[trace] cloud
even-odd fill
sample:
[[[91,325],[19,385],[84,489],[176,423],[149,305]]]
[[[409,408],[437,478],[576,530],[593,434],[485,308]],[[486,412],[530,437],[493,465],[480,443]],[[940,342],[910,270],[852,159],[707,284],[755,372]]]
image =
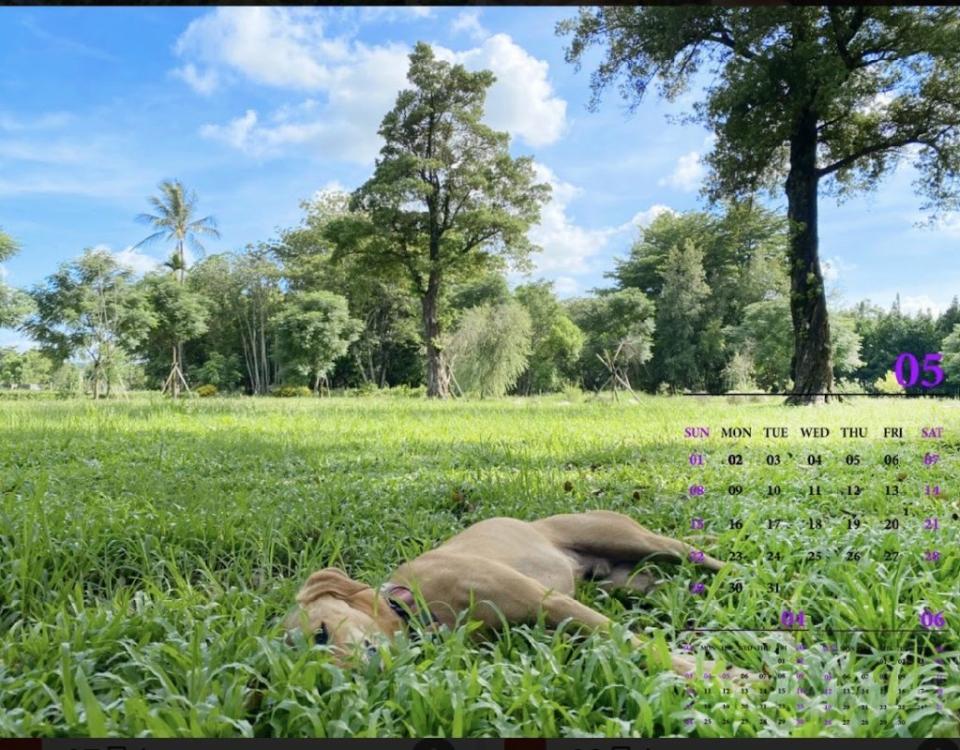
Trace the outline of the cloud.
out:
[[[930,311],[935,316],[939,315],[945,308],[945,307],[926,294],[918,295],[903,295],[900,299],[900,306],[903,313],[910,315]]]
[[[850,263],[839,257],[824,258],[821,262],[821,271],[825,282],[829,284],[836,284],[842,275],[845,276],[857,268],[856,264]]]
[[[21,19],[21,25],[37,38],[41,40],[48,49],[58,49],[73,54],[110,63],[118,63],[119,59],[115,56],[104,51],[75,40],[48,32],[37,25],[30,17]]]
[[[119,251],[113,251],[109,245],[103,244],[98,244],[92,250],[111,253],[118,264],[123,266],[131,270],[138,275],[142,275],[155,270],[161,265],[159,261],[153,257],[145,254],[129,246]]]
[[[552,144],[561,138],[566,128],[566,101],[556,95],[548,78],[549,66],[547,62],[535,58],[514,42],[510,36],[500,33],[487,38],[479,47],[459,53],[440,47],[434,47],[437,57],[462,64],[470,70],[490,69],[498,79],[487,95],[485,121],[496,129],[505,130],[520,138],[531,146],[538,147]]]
[[[701,161],[699,152],[693,151],[680,157],[674,170],[669,176],[658,181],[658,185],[671,187],[686,192],[691,192],[699,188],[705,173],[705,169]]]
[[[368,164],[375,156],[382,142],[376,132],[385,113],[394,105],[398,92],[407,86],[408,46],[396,44],[368,45],[345,37],[328,35],[323,16],[316,9],[275,7],[229,7],[217,9],[191,22],[173,48],[185,63],[173,72],[201,94],[237,78],[266,86],[308,93],[311,98],[267,116],[252,108],[225,124],[206,124],[200,133],[256,156],[279,155],[285,145],[309,145],[323,154]],[[470,69],[491,68],[498,79],[488,94],[485,120],[493,127],[507,131],[532,146],[545,146],[561,138],[566,124],[566,102],[556,95],[548,78],[548,64],[532,56],[505,34],[497,34],[471,50],[460,52],[434,47],[439,58],[462,63]]]
[[[463,10],[451,23],[450,28],[453,33],[465,33],[474,39],[481,40],[488,36],[490,32],[479,22],[480,10],[478,9]]]
[[[11,132],[59,129],[71,123],[75,119],[72,114],[65,112],[56,112],[46,113],[32,118],[26,119],[0,112],[0,130]]]
[[[348,47],[343,41],[326,39],[320,14],[309,9],[278,7],[221,7],[191,22],[175,43],[174,50],[178,56],[190,58],[210,66],[223,66],[257,83],[287,88],[315,90],[329,83],[331,74],[327,62],[347,59]]]
[[[570,285],[571,276],[590,272],[590,261],[606,249],[611,241],[650,223],[653,219],[662,214],[673,212],[669,207],[659,204],[636,214],[628,221],[616,226],[588,229],[578,225],[569,215],[569,205],[584,191],[576,186],[559,178],[548,166],[537,162],[534,166],[538,180],[550,184],[552,188],[551,198],[542,210],[540,222],[529,231],[530,240],[542,247],[542,252],[533,255],[533,262],[537,271],[558,278],[567,278],[565,284]]]
[[[193,63],[189,63],[172,71],[173,75],[183,80],[196,92],[202,95],[208,95],[217,89],[220,83],[220,78],[216,70],[210,68],[201,74]]]
[[[90,156],[90,146],[89,142],[84,146],[79,144],[75,145],[67,142],[52,143],[46,140],[34,143],[26,141],[5,140],[0,142],[0,160],[20,161],[59,165],[88,163]]]

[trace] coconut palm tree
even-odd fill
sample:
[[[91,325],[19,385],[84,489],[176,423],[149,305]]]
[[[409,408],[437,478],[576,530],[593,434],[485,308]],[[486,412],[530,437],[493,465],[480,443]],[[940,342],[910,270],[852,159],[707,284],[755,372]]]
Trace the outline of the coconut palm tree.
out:
[[[197,237],[204,235],[220,238],[215,219],[211,216],[195,219],[197,199],[196,192],[186,190],[179,180],[160,182],[160,196],[149,196],[148,200],[156,212],[138,215],[137,221],[150,225],[156,231],[138,243],[135,248],[161,240],[173,240],[175,244],[173,255],[166,265],[172,269],[180,283],[184,283],[186,268],[185,248],[188,244],[201,256],[205,248]],[[169,389],[174,398],[178,397],[181,384],[189,390],[182,368],[183,344],[181,340],[173,349],[173,362],[170,374],[164,385],[164,393]]]

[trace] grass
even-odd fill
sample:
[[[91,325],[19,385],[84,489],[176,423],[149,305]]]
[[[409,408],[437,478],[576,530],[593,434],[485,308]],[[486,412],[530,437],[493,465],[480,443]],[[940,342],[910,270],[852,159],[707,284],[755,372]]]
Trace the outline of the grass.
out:
[[[30,399],[0,400],[0,735],[191,736],[940,736],[960,734],[957,477],[960,406],[956,401],[856,400],[811,411],[721,399],[645,398],[641,405],[553,399],[442,404],[402,399],[205,399],[174,402],[140,397],[103,403]],[[479,519],[499,514],[527,518],[589,508],[612,508],[742,565],[709,577],[690,565],[663,569],[667,580],[647,598],[617,597],[586,586],[580,598],[622,623],[612,638],[579,637],[523,625],[489,643],[469,640],[469,626],[382,649],[378,663],[346,672],[334,666],[323,646],[285,646],[276,627],[308,572],[331,563],[376,586],[398,564]],[[626,627],[666,643],[778,675],[766,689],[731,695],[712,680],[687,681],[665,673],[647,674],[624,636]],[[782,611],[804,612],[805,631],[792,633],[730,631],[779,627]],[[799,426],[828,425],[835,433],[823,441],[799,437]],[[922,629],[918,620],[924,608],[944,613],[944,628]],[[720,426],[753,426],[752,439],[719,438]],[[710,425],[709,440],[683,439],[683,426]],[[869,427],[868,440],[840,439],[843,425]],[[790,426],[787,440],[765,440],[762,426]],[[922,440],[920,426],[944,425],[943,440]],[[909,428],[903,441],[878,436],[884,425]],[[690,466],[689,453],[704,452],[705,467]],[[688,487],[703,483],[706,495],[691,499]],[[925,452],[939,452],[938,464],[923,466]],[[925,484],[940,484],[940,495],[924,495]],[[704,518],[703,531],[689,528],[693,515]],[[924,530],[924,519],[935,517],[940,528]]]

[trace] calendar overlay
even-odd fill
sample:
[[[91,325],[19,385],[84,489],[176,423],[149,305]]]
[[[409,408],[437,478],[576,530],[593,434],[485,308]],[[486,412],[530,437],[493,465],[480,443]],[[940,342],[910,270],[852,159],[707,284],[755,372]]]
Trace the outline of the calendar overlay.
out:
[[[676,630],[680,648],[690,656],[747,655],[737,663],[761,664],[766,675],[759,685],[729,685],[737,670],[728,666],[723,674],[686,675],[683,725],[689,733],[704,734],[717,708],[753,712],[761,705],[774,731],[790,734],[871,733],[908,735],[907,724],[920,718],[951,715],[945,700],[958,691],[957,603],[960,587],[956,574],[960,520],[957,503],[949,499],[948,477],[955,475],[956,452],[943,423],[908,427],[896,424],[856,424],[854,406],[848,415],[817,425],[815,409],[807,424],[697,424],[683,425],[678,440],[689,483],[679,522],[691,539],[708,539],[718,556],[734,564],[714,579],[698,571],[689,583],[688,595],[705,601],[718,594],[746,602],[736,623],[718,623],[708,617],[692,619]],[[690,560],[695,563],[706,553],[695,547]]]

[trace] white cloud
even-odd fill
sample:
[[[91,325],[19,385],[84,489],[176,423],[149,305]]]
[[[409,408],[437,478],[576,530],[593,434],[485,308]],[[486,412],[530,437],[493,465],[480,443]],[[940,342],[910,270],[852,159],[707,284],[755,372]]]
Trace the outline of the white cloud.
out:
[[[54,143],[47,141],[40,141],[33,143],[26,141],[5,140],[0,142],[0,160],[22,161],[49,164],[77,164],[89,162],[90,156],[91,144],[87,142],[86,147],[65,142]]]
[[[510,36],[500,33],[487,38],[479,47],[459,53],[440,47],[433,47],[438,57],[462,64],[471,70],[490,69],[498,79],[487,95],[485,120],[494,128],[507,131],[535,147],[548,145],[558,141],[566,129],[566,101],[556,95],[548,78],[549,66],[547,62],[535,58],[514,42]]]
[[[467,33],[472,39],[481,40],[488,36],[490,32],[479,22],[480,9],[476,8],[462,11],[453,21],[450,26],[452,33]]]
[[[69,124],[75,118],[68,112],[51,112],[29,119],[0,113],[0,129],[9,132],[31,130],[29,131],[40,130],[59,129]]]
[[[300,104],[282,108],[270,118],[253,109],[225,124],[208,124],[200,132],[256,156],[279,154],[283,146],[309,144],[327,155],[368,164],[376,155],[381,142],[376,132],[384,114],[393,106],[398,92],[406,86],[409,47],[395,44],[369,46],[348,38],[328,36],[320,13],[316,9],[275,7],[229,7],[217,9],[191,22],[175,44],[175,51],[186,63],[173,72],[202,94],[237,76],[264,85],[325,95],[321,105],[312,98]],[[566,102],[556,95],[548,79],[548,65],[528,53],[504,33],[486,39],[480,46],[460,53],[435,46],[438,57],[462,63],[470,69],[491,68],[498,79],[488,94],[486,121],[495,128],[506,130],[532,146],[550,145],[562,136],[566,122]]]
[[[326,62],[346,59],[349,47],[342,41],[326,39],[320,14],[308,8],[266,7],[242,7],[221,7],[191,22],[175,44],[175,52],[182,57],[191,58],[210,66],[224,66],[255,82],[274,86],[313,90],[328,83],[331,73]]]
[[[674,170],[669,176],[658,181],[658,185],[672,187],[685,192],[692,192],[699,187],[705,174],[705,169],[701,161],[699,152],[693,151],[680,157]]]
[[[945,307],[926,294],[919,295],[903,295],[900,299],[900,306],[902,311],[906,314],[916,314],[922,312],[931,311],[934,316],[939,315]]]
[[[821,271],[825,282],[829,284],[836,284],[839,280],[841,276],[846,276],[857,268],[856,264],[850,263],[839,257],[836,256],[828,258],[824,258],[821,262]]]
[[[556,279],[560,291],[560,279],[567,279],[562,284],[571,289],[572,276],[590,271],[590,261],[607,248],[611,240],[647,225],[660,214],[672,212],[669,207],[659,204],[636,214],[628,221],[617,226],[588,229],[578,225],[569,215],[568,206],[584,191],[576,186],[559,178],[548,166],[535,162],[534,167],[539,181],[549,183],[552,188],[551,198],[541,211],[541,221],[529,231],[529,238],[541,247],[543,251],[532,256],[536,271]]]
[[[183,80],[196,92],[202,95],[209,95],[219,86],[220,80],[219,76],[216,70],[211,68],[202,73],[198,71],[196,67],[193,63],[189,63],[181,67],[173,70],[173,74]]]
[[[142,275],[157,269],[161,265],[158,260],[135,249],[131,245],[119,251],[113,251],[108,244],[100,244],[92,248],[96,251],[104,251],[112,254],[117,263],[131,270],[138,275]]]

